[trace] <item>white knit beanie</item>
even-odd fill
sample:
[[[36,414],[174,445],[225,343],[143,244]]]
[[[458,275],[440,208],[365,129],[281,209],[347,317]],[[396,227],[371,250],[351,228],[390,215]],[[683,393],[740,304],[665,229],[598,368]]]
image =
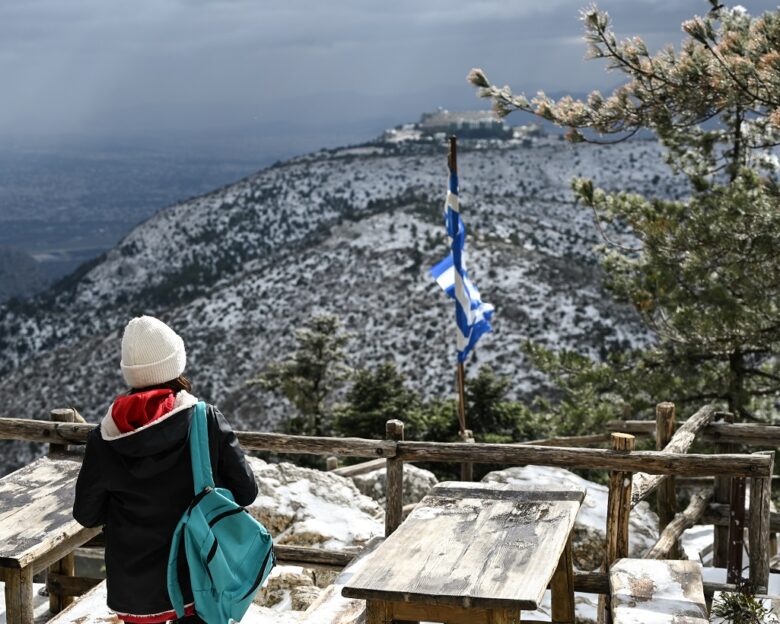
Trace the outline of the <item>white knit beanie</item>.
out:
[[[133,388],[141,388],[161,384],[177,378],[183,373],[186,363],[186,355],[183,340],[167,325],[154,317],[143,316],[134,318],[126,325],[122,339],[122,351],[121,368],[126,383]]]

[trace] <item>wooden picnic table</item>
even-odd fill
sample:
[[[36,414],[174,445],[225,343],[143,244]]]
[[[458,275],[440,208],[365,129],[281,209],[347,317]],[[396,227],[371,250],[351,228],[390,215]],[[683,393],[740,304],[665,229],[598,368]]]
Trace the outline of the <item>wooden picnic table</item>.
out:
[[[33,576],[57,563],[100,532],[101,528],[84,528],[72,516],[76,479],[82,463],[69,459],[55,459],[44,457],[0,479],[0,579],[5,581],[5,599],[7,624],[31,624],[33,620]]]
[[[523,489],[505,484],[458,482],[446,482],[438,485],[419,504],[399,528],[384,541],[364,568],[347,581],[342,591],[343,596],[367,600],[366,624],[379,624],[394,621],[432,621],[450,624],[514,624],[520,621],[520,611],[538,609],[547,587],[552,584],[552,622],[574,622],[574,604],[572,579],[571,532],[584,495],[584,491],[546,491]]]

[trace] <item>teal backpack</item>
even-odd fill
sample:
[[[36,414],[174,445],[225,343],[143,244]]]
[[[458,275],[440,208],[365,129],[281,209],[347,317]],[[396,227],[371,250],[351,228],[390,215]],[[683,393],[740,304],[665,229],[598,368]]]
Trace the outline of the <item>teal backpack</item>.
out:
[[[253,518],[246,510],[235,503],[232,493],[227,489],[215,487],[210,462],[205,403],[198,402],[193,411],[189,437],[195,493],[195,497],[175,529],[169,556],[167,575],[168,594],[178,618],[184,617],[184,603],[178,576],[177,563],[182,535],[189,569],[196,614],[208,624],[227,624],[232,621],[240,621],[248,609],[255,594],[275,564],[272,538],[263,525]]]

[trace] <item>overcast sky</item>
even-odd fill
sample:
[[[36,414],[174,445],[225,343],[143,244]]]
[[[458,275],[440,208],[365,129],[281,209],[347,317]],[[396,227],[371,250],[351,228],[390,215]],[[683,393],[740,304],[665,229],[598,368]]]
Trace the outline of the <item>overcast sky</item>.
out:
[[[481,66],[492,80],[526,91],[577,92],[613,86],[619,78],[605,73],[603,63],[583,60],[585,48],[578,16],[585,0],[0,0],[0,137],[134,137],[152,140],[248,134],[305,137],[302,142],[336,141],[340,132],[347,140],[387,125],[416,119],[420,112],[440,106],[451,109],[486,107],[464,80],[471,66]],[[708,11],[706,0],[604,0],[598,4],[612,14],[618,36],[641,34],[652,47],[681,41],[680,22],[694,14]],[[775,7],[776,2],[749,0],[741,3],[753,14]]]

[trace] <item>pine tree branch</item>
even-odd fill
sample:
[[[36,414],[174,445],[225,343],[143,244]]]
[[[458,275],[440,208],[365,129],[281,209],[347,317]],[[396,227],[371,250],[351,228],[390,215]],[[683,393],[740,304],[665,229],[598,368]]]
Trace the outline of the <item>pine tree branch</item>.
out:
[[[629,133],[615,140],[600,140],[592,139],[582,136],[582,141],[586,143],[600,145],[614,145],[628,140],[637,134],[641,130],[642,126],[638,124],[631,130],[623,128],[614,132],[627,132]],[[584,125],[577,127],[577,129],[587,127],[589,126]]]
[[[745,369],[744,373],[748,375],[752,375],[768,379],[775,381],[780,382],[780,376],[771,374],[766,372],[759,369]]]
[[[594,216],[594,220],[602,239],[611,247],[619,249],[628,253],[638,253],[642,251],[641,247],[634,249],[624,246],[610,239],[607,235],[601,224],[597,210],[594,204],[590,203]],[[575,200],[575,207],[577,203]]]
[[[632,63],[619,54],[617,50],[610,44],[606,35],[607,31],[601,28],[600,24],[596,23],[596,29],[601,41],[610,54],[607,55],[607,58],[611,58],[632,71],[648,78],[655,79],[669,86],[679,88],[679,85],[654,72],[648,72],[638,65]]]
[[[719,63],[732,80],[737,84],[742,91],[753,99],[769,107],[775,108],[780,105],[777,101],[769,99],[768,100],[755,93],[735,75],[723,58],[716,52],[706,39],[701,40],[701,42],[705,47]]]

